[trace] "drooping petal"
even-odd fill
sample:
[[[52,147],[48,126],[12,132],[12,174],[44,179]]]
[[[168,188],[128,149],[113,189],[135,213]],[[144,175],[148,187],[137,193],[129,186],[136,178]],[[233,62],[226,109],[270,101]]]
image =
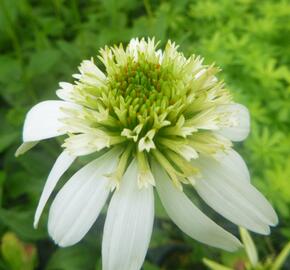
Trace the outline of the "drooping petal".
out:
[[[233,121],[234,125],[230,127],[222,127],[219,131],[215,131],[218,133],[233,141],[243,141],[248,135],[250,131],[250,118],[248,109],[244,106],[240,104],[230,104],[228,105],[223,105],[218,108],[219,113],[220,112],[229,112],[232,114],[231,119]]]
[[[76,105],[68,102],[60,101],[44,101],[39,103],[30,109],[26,116],[23,131],[23,141],[25,142],[36,141],[45,139],[65,134],[61,129],[62,123],[58,120],[64,116],[64,114],[60,108],[67,108],[76,107]]]
[[[133,160],[126,172],[121,182],[120,189],[115,192],[110,203],[105,224],[103,238],[102,248],[103,266],[102,270],[118,270],[122,269],[131,270],[139,270],[143,263],[149,243],[152,231],[154,215],[154,202],[153,189],[151,185],[146,188],[139,189],[137,183],[137,173],[138,173],[136,161]]]
[[[57,244],[63,247],[73,245],[82,239],[96,220],[105,203],[110,191],[109,186],[109,181],[105,175],[112,172],[112,171],[116,166],[119,152],[114,149],[104,155],[86,165],[75,174],[72,177],[64,186],[57,195],[51,206],[49,214],[48,227],[49,234]]]
[[[17,157],[25,153],[35,146],[39,141],[28,141],[30,142],[25,142],[20,145],[17,149],[15,153],[15,157]]]
[[[236,224],[258,233],[264,234],[268,234],[270,230],[268,225],[273,225],[277,224],[277,216],[271,205],[255,187],[251,185],[249,181],[240,178],[245,175],[243,167],[237,163],[234,169],[229,169],[227,165],[212,158],[207,158],[203,156],[194,161],[194,165],[200,168],[202,178],[196,181],[195,187],[197,191],[206,203],[219,213]]]
[[[236,251],[241,245],[238,239],[226,231],[215,223],[199,210],[189,199],[184,193],[175,187],[165,172],[160,168],[158,164],[153,163],[153,170],[156,181],[156,187],[162,203],[169,216],[178,227],[185,233],[191,237],[203,243],[230,251]]]
[[[226,152],[221,152],[217,153],[215,157],[224,169],[230,171],[230,173],[236,176],[239,180],[244,181],[250,182],[250,176],[249,171],[245,162],[241,156],[235,151],[235,150],[231,149]]]
[[[69,155],[67,151],[63,151],[59,156],[56,161],[50,173],[46,182],[42,193],[37,207],[34,219],[34,227],[36,228],[43,210],[51,194],[60,178],[71,165],[76,158],[75,156]]]

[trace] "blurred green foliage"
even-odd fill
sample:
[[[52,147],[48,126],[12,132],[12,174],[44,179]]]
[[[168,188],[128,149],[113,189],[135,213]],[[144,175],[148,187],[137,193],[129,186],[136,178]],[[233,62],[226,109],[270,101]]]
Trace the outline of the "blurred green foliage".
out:
[[[211,260],[203,259],[204,264],[208,266],[212,270],[233,270],[237,269],[254,270],[281,270],[290,252],[290,242],[287,243],[280,253],[275,258],[273,255],[265,258],[264,261],[260,261],[257,249],[249,232],[245,228],[240,228],[240,234],[242,242],[244,246],[244,250],[235,253],[230,260],[228,259],[224,261],[224,265]]]
[[[4,234],[2,238],[1,250],[2,256],[8,267],[12,270],[31,270],[35,269],[37,257],[36,250],[35,246],[31,244],[25,244],[20,241],[13,233],[9,232]]]
[[[46,217],[44,217],[38,230],[32,228],[33,213],[35,208],[47,175],[59,151],[59,143],[54,140],[44,142],[24,156],[15,160],[14,153],[21,140],[21,130],[25,114],[33,104],[46,99],[56,99],[55,92],[59,81],[72,81],[71,74],[76,72],[77,67],[81,60],[95,56],[101,46],[122,42],[126,43],[133,37],[154,36],[161,41],[161,46],[169,39],[176,41],[187,56],[193,53],[204,55],[206,63],[216,62],[223,70],[220,75],[226,82],[238,102],[245,104],[250,109],[252,120],[252,127],[250,136],[245,142],[236,146],[242,154],[251,170],[252,180],[274,205],[280,217],[280,224],[270,237],[254,236],[261,257],[278,254],[290,238],[290,131],[290,0],[197,0],[193,1],[185,0],[176,1],[98,0],[0,0],[0,155],[0,234],[11,231],[24,241],[34,243],[38,256],[38,269],[81,270],[100,269],[100,251],[103,216],[97,223],[84,240],[76,246],[65,249],[58,249],[47,236],[46,227]],[[169,269],[206,269],[202,262],[203,257],[216,259],[229,256],[227,253],[204,246],[182,234],[172,223],[167,220],[162,208],[158,206],[155,228],[144,270]],[[3,253],[0,262],[0,269],[15,269]],[[215,215],[220,224],[229,226],[227,222]],[[290,269],[290,262],[286,260],[285,269]]]

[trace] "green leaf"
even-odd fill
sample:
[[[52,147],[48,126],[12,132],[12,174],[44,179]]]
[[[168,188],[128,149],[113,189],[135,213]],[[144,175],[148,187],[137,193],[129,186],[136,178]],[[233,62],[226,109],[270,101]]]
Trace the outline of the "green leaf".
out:
[[[19,133],[17,132],[13,132],[11,133],[1,134],[0,132],[0,153],[4,151],[6,149],[12,144],[15,142],[19,135]]]
[[[271,270],[280,270],[288,256],[290,252],[290,242],[288,242],[288,243],[283,249],[277,257],[274,262],[272,266]]]
[[[13,80],[18,79],[20,79],[21,73],[21,67],[19,62],[15,59],[7,55],[1,55],[0,58],[0,83],[4,83],[7,84],[13,82]],[[0,95],[4,94],[6,92],[4,91],[0,91]]]
[[[1,250],[2,256],[9,266],[9,270],[32,270],[35,268],[37,260],[37,254],[35,246],[31,244],[26,244],[20,241],[14,233],[9,232],[4,235],[2,239]]]
[[[245,229],[241,227],[240,228],[240,233],[242,240],[243,243],[247,254],[250,262],[253,267],[254,267],[257,265],[258,261],[258,256],[257,252],[256,247],[248,231]]]
[[[0,171],[0,187],[2,187],[4,182],[5,182],[6,178],[6,173],[4,171]]]
[[[29,66],[28,64],[28,69],[30,73],[30,75],[34,77],[37,75],[43,74],[51,71],[56,64],[59,60],[60,59],[60,55],[59,51],[52,49],[45,49],[47,50],[42,50],[35,53],[31,56]]]
[[[217,263],[211,260],[207,259],[204,258],[203,261],[203,263],[211,269],[214,270],[234,270],[231,268],[229,268],[220,264]]]
[[[30,211],[24,211],[8,210],[0,209],[0,222],[5,225],[12,231],[13,231],[22,238],[26,240],[36,240],[45,238],[47,234],[44,230],[39,229],[35,230],[33,227],[33,224],[34,210]]]
[[[160,268],[146,261],[143,266],[143,269],[146,270],[159,270]]]
[[[96,264],[98,260],[98,256],[102,256],[99,253],[99,255],[90,247],[80,244],[77,245],[72,247],[64,248],[59,248],[52,256],[47,265],[46,270],[94,270]]]
[[[12,234],[11,233],[9,234],[5,234],[3,238],[2,239],[1,252],[3,257],[9,266],[10,270],[17,270],[22,268],[22,259],[21,261],[22,253],[21,244],[19,240]]]

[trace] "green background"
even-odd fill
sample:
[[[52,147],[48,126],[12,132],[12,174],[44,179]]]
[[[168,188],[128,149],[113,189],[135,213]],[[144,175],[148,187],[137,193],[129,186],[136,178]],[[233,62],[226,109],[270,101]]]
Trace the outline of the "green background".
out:
[[[43,217],[38,231],[32,228],[33,216],[43,185],[56,157],[60,153],[59,140],[47,140],[25,155],[15,159],[14,153],[21,141],[21,133],[24,117],[29,108],[38,102],[48,99],[56,99],[55,91],[59,81],[73,81],[71,75],[76,72],[81,60],[96,56],[100,47],[121,42],[125,44],[133,37],[156,37],[162,47],[168,39],[175,41],[186,56],[194,53],[202,55],[208,64],[214,62],[223,69],[219,77],[225,80],[236,100],[249,108],[251,116],[251,133],[246,141],[235,145],[248,164],[252,177],[252,181],[273,204],[279,216],[280,222],[269,237],[252,235],[259,251],[261,261],[278,253],[290,238],[290,133],[290,0],[247,0],[163,1],[107,0],[99,1],[71,0],[35,1],[29,0],[0,0],[0,205],[0,236],[12,231],[21,241],[13,246],[10,238],[2,240],[2,256],[0,260],[0,269],[40,269],[81,270],[100,269],[101,233],[105,215],[101,217],[83,241],[72,248],[58,249],[48,237],[46,228],[47,214]],[[187,237],[168,220],[158,202],[154,231],[144,269],[148,270],[165,269],[206,269],[201,258],[209,258],[229,264],[231,260],[243,260],[243,255],[230,255],[225,252],[205,246]],[[216,221],[237,234],[236,227],[205,208]],[[290,269],[289,258],[284,267]]]

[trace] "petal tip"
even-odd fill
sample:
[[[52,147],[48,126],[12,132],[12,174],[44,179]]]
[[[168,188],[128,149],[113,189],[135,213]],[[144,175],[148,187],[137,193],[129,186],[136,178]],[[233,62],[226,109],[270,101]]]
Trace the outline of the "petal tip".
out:
[[[279,221],[278,215],[277,214],[273,208],[273,210],[274,212],[272,217],[271,224],[268,224],[273,227],[274,227],[278,225]]]
[[[266,226],[264,230],[259,232],[261,234],[266,236],[270,234],[271,232],[270,227],[268,226]]]
[[[34,221],[33,226],[34,229],[37,229],[38,227],[38,221]]]
[[[233,245],[227,248],[227,251],[232,252],[236,252],[244,247],[244,246],[237,238],[234,244],[233,242]]]

